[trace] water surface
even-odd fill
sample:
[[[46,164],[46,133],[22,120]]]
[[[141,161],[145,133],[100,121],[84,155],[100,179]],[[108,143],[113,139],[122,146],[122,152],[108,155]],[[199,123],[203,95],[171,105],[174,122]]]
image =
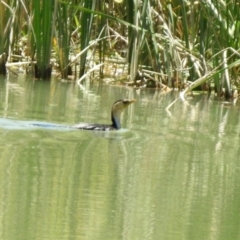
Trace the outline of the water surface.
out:
[[[86,85],[82,88],[72,83],[34,81],[20,77],[0,80],[0,235],[0,239],[58,239],[105,240],[132,239],[177,239],[239,239],[240,191],[239,135],[240,129],[239,110],[237,106],[225,105],[211,97],[209,101],[206,96],[198,96],[185,102],[177,102],[171,109],[171,116],[164,109],[177,97],[177,93],[165,94],[157,90],[140,90],[114,86]],[[67,129],[72,125],[79,122],[109,123],[111,105],[115,100],[128,97],[138,99],[125,112],[122,119],[123,129],[116,132],[97,132]],[[52,128],[28,127],[32,122],[55,124],[60,127]]]

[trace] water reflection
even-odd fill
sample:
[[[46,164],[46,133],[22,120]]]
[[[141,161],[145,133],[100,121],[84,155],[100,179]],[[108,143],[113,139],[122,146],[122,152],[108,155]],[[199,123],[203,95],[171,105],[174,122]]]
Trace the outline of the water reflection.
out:
[[[7,97],[5,84],[0,89],[1,95],[6,101],[0,105],[0,151],[0,239],[107,239],[238,239],[239,233],[238,219],[239,205],[239,142],[240,123],[238,107],[227,107],[219,102],[200,96],[185,102],[177,102],[171,109],[171,118],[167,115],[165,108],[174,98],[176,93],[165,95],[157,91],[147,90],[138,92],[132,89],[109,86],[89,86],[88,93],[71,85],[57,83],[53,86],[40,83],[41,87],[20,80],[17,84],[26,93],[19,97],[16,90],[10,88]],[[87,131],[64,131],[50,128],[38,128],[28,129],[25,124],[32,121],[65,125],[70,125],[79,122],[97,122],[108,123],[111,104],[121,97],[137,98],[137,102],[124,113],[123,120],[124,129],[117,132],[103,133]],[[43,94],[45,86],[48,90],[46,94],[47,102]]]

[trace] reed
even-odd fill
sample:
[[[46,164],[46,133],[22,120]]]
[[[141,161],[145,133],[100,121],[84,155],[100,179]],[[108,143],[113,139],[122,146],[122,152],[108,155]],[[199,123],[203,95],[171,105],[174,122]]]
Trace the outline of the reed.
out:
[[[33,47],[35,47],[36,55],[36,63],[34,66],[35,74],[35,78],[46,79],[50,79],[52,71],[52,66],[50,62],[52,48],[52,44],[54,29],[57,10],[57,1],[51,1],[53,0],[45,1],[33,0],[32,3],[32,9],[31,9],[33,17]]]
[[[99,37],[101,37],[104,39],[101,41],[99,41],[98,47],[99,59],[99,63],[103,65],[99,68],[99,72],[100,78],[103,78],[104,76],[104,65],[101,63],[104,63],[107,49],[107,39],[106,41],[108,34],[107,27],[108,25],[107,18],[103,16],[100,15],[98,18],[98,21],[96,25],[97,26],[96,31],[101,34],[100,35]],[[99,12],[103,12],[104,13],[106,12],[105,1],[97,1],[96,8]]]
[[[57,13],[56,17],[57,17],[55,32],[56,38],[55,50],[56,50],[61,76],[63,79],[67,79],[68,75],[72,75],[72,69],[70,64],[70,60],[71,42],[72,33],[74,29],[73,27],[75,11],[73,7],[77,2],[76,0],[74,1],[70,1],[68,4],[59,2],[57,9]]]
[[[19,21],[18,14],[19,16],[19,9],[20,9],[18,1],[14,0],[16,1],[1,1],[0,4],[0,74],[4,74],[4,76],[7,72],[6,65],[6,63],[8,59],[11,55],[15,43],[17,33],[19,28],[15,27],[18,25]]]
[[[0,3],[0,74],[6,74],[6,65],[5,67],[6,61],[6,55],[9,43],[7,40],[5,32],[9,31],[8,30],[7,24],[7,20],[5,16],[7,15],[8,9],[1,1]]]
[[[155,16],[149,0],[145,0],[141,2],[131,0],[127,2],[126,6],[127,12],[127,20],[131,25],[128,26],[128,53],[127,57],[128,65],[128,70],[130,77],[130,79],[136,83],[136,80],[139,78],[143,79],[143,72],[138,70],[147,66],[147,69],[151,69],[153,71],[159,72],[161,68],[161,64],[159,56],[159,51],[157,45],[157,40],[155,30],[154,21]]]
[[[80,32],[81,30],[80,36],[80,40],[81,48],[82,50],[87,48],[89,44],[91,36],[93,23],[93,13],[85,11],[82,11],[80,15]],[[85,71],[87,56],[88,51],[84,51],[81,55],[80,60],[80,78],[83,74],[84,76]],[[82,0],[80,4],[85,8],[86,8],[93,11],[95,8],[96,4],[96,0]]]

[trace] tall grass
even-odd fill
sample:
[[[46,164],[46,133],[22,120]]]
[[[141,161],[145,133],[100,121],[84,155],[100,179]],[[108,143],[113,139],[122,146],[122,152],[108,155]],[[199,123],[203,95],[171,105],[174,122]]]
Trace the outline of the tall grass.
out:
[[[14,0],[10,1],[0,1],[0,74],[6,74],[6,64],[8,57],[11,57],[12,51],[13,48],[16,43],[16,37],[18,34],[20,30],[19,26],[20,18],[19,19],[20,11],[20,6],[18,1],[17,0]]]
[[[152,0],[132,0],[124,1],[118,0],[112,1],[82,0],[66,1],[62,0],[50,1],[37,0],[29,1],[6,0],[0,2],[0,57],[0,62],[5,62],[8,57],[9,49],[16,49],[16,43],[9,39],[13,39],[20,34],[22,26],[14,23],[32,20],[28,25],[28,32],[32,32],[31,59],[36,62],[35,67],[35,77],[50,79],[52,68],[51,56],[55,62],[59,64],[61,76],[66,79],[71,72],[71,64],[75,63],[75,75],[81,78],[86,75],[87,69],[91,71],[101,63],[100,75],[109,74],[110,68],[121,69],[128,84],[147,86],[149,81],[155,82],[154,86],[163,87],[162,83],[171,87],[184,88],[186,92],[198,87],[202,89],[209,89],[213,86],[220,97],[224,94],[226,99],[231,99],[233,88],[239,89],[239,59],[240,7],[238,1],[223,0],[185,1],[174,0],[170,1]],[[21,20],[16,21],[16,10],[19,3],[27,5],[28,13],[20,15]],[[119,76],[119,71],[110,71],[110,73],[115,73]]]
[[[35,78],[50,79],[52,71],[52,66],[50,62],[52,47],[53,36],[56,16],[57,10],[57,1],[50,0],[46,1],[33,0],[32,3],[33,25],[33,46],[36,50],[36,63],[34,66],[35,74]]]
[[[161,64],[159,55],[159,51],[157,45],[156,33],[154,28],[155,15],[153,9],[150,4],[150,1],[146,0],[142,2],[130,0],[131,1],[127,1],[126,10],[127,8],[127,19],[131,26],[128,26],[128,53],[127,57],[128,63],[128,70],[131,80],[135,82],[139,78],[143,80],[144,72],[138,71],[141,69],[145,69],[159,72],[161,68]]]
[[[6,74],[6,65],[5,67],[7,57],[6,56],[7,51],[8,49],[9,41],[6,35],[10,31],[7,22],[6,16],[11,14],[8,14],[9,10],[7,6],[1,2],[0,3],[0,74]]]
[[[73,7],[77,2],[76,0],[75,1],[71,1],[67,4],[59,2],[57,9],[57,14],[56,19],[57,17],[55,33],[56,37],[56,42],[55,47],[61,75],[62,78],[67,79],[68,75],[72,75],[72,69],[70,63],[70,59],[71,41],[72,31],[74,30],[73,26],[74,18],[68,16],[74,16],[75,11]]]
[[[81,27],[80,40],[81,50],[83,50],[88,47],[90,40],[92,31],[93,19],[93,13],[82,11],[80,14],[80,29]],[[81,55],[80,60],[80,77],[84,75],[85,71],[87,56],[88,51],[84,51]],[[96,2],[96,0],[82,0],[81,3],[81,5],[85,8],[92,10],[92,11],[95,10]]]

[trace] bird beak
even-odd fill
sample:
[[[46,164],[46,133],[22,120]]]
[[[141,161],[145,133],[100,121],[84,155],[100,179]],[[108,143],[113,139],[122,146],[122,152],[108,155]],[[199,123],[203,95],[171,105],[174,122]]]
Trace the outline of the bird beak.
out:
[[[135,103],[137,101],[134,99],[130,100],[127,100],[125,103],[125,105],[126,107],[133,103]]]
[[[133,103],[137,101],[134,99],[129,101],[131,102],[129,103]]]

